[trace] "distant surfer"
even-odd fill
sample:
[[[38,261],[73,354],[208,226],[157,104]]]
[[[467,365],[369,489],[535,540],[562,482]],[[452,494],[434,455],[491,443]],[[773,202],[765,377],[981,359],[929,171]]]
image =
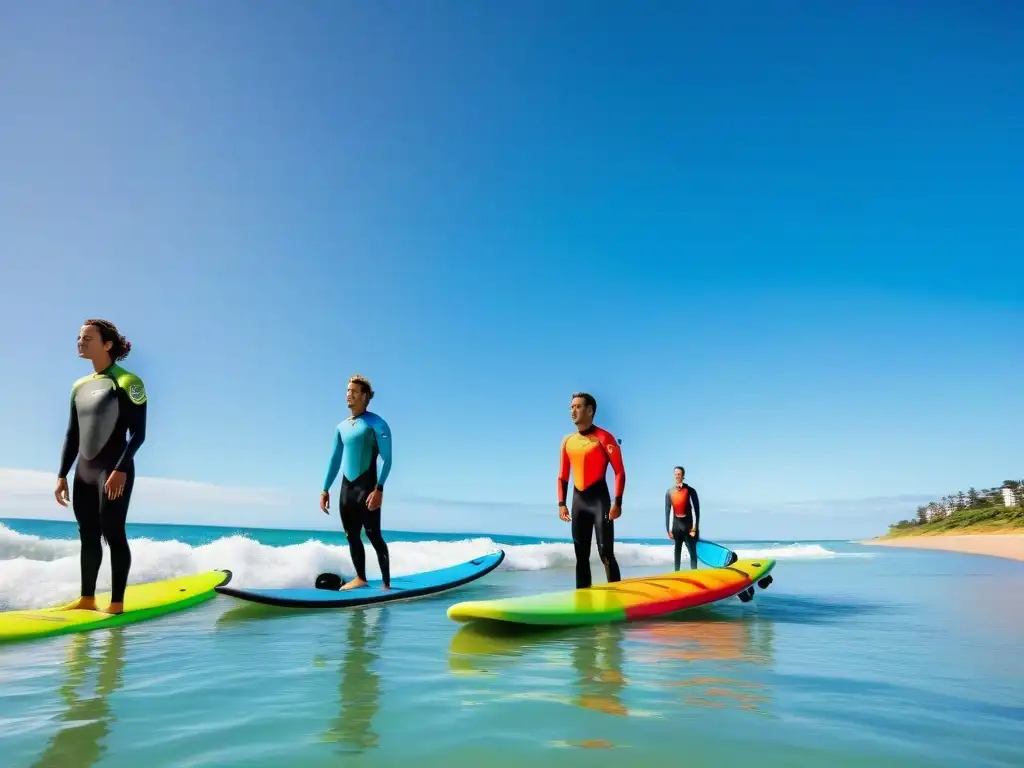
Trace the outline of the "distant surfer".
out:
[[[346,391],[346,402],[352,415],[336,426],[332,451],[324,480],[320,503],[321,511],[330,515],[329,491],[340,470],[342,475],[339,497],[340,519],[347,538],[356,577],[342,585],[342,590],[366,586],[365,551],[361,538],[361,530],[365,529],[368,539],[376,552],[384,589],[390,589],[389,549],[381,533],[381,510],[384,486],[390,472],[392,461],[391,431],[384,419],[366,408],[375,394],[368,379],[355,375],[350,378]],[[382,458],[383,462],[378,478],[377,457]]]
[[[571,398],[570,415],[578,430],[564,438],[561,445],[559,477],[557,486],[560,520],[573,523],[571,528],[576,560],[576,589],[591,587],[592,580],[590,564],[591,540],[596,537],[598,550],[609,583],[620,581],[620,570],[614,555],[614,522],[621,514],[621,507],[626,477],[620,449],[615,438],[607,431],[592,424],[597,406],[595,398],[587,392],[576,392]],[[609,464],[613,467],[615,484],[614,500],[611,499],[605,475]],[[574,482],[571,518],[566,503],[570,473]]]
[[[135,477],[134,456],[146,438],[147,393],[141,378],[116,365],[130,353],[131,345],[110,321],[89,318],[80,329],[77,341],[78,355],[92,363],[95,372],[76,381],[71,389],[69,417],[55,492],[56,502],[67,508],[69,500],[68,473],[78,458],[70,497],[80,534],[81,598],[66,607],[117,613],[123,613],[123,601],[131,564],[131,555],[126,533],[126,519]],[[110,552],[112,583],[110,606],[104,609],[96,608],[95,589],[103,554],[101,538],[107,541]]]
[[[685,482],[685,468],[677,465],[674,469],[674,486],[665,492],[665,522],[668,538],[674,540],[674,570],[680,570],[681,560],[681,549],[685,545],[689,556],[691,569],[697,569],[696,543],[699,537],[699,527],[700,507],[699,498],[696,490]]]

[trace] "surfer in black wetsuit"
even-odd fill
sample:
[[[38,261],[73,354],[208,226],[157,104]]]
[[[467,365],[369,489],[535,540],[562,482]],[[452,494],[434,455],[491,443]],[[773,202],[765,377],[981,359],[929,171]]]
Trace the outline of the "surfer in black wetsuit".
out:
[[[696,490],[684,482],[685,470],[682,466],[675,466],[674,471],[675,485],[665,492],[665,523],[668,537],[674,541],[674,568],[678,571],[681,565],[681,549],[685,545],[689,556],[691,569],[697,569],[696,543],[699,537],[700,509],[699,497]]]
[[[147,395],[142,379],[115,364],[129,354],[131,345],[108,320],[90,319],[81,327],[77,341],[79,357],[92,361],[95,372],[76,381],[72,388],[69,418],[55,492],[56,501],[67,508],[69,502],[67,475],[77,458],[71,499],[80,534],[81,598],[67,607],[121,614],[131,559],[125,528],[127,514],[135,476],[134,456],[146,436]],[[108,608],[98,609],[95,598],[96,583],[103,556],[101,538],[107,541],[110,552],[112,575],[111,603]]]

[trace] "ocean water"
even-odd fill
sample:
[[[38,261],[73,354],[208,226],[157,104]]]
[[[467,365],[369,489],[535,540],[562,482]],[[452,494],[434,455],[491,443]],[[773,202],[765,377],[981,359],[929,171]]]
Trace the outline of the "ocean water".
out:
[[[119,629],[0,646],[0,764],[6,767],[167,766],[418,766],[623,765],[743,766],[1006,766],[1024,766],[1024,564],[989,557],[866,547],[844,542],[726,542],[742,555],[777,558],[773,584],[746,605],[735,599],[662,620],[576,629],[484,634],[449,621],[444,612],[453,602],[572,587],[572,546],[562,541],[476,535],[390,534],[395,575],[453,564],[501,546],[506,562],[488,577],[444,595],[347,611],[286,610],[219,597],[195,609]],[[133,583],[220,567],[232,569],[234,585],[308,586],[322,570],[351,571],[343,536],[330,533],[133,525]],[[68,523],[0,521],[0,610],[46,606],[77,594],[77,530]],[[671,548],[660,541],[619,543],[623,577],[671,570]],[[595,583],[604,580],[595,559]]]

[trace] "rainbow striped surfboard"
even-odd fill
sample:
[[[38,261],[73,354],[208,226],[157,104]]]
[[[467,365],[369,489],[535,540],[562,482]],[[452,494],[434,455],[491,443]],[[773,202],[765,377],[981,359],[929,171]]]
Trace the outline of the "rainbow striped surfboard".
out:
[[[677,571],[659,575],[632,578],[609,584],[600,584],[583,589],[501,599],[460,602],[451,606],[447,612],[449,618],[458,622],[489,621],[528,625],[573,626],[629,621],[652,618],[737,596],[746,603],[753,597],[755,585],[765,588],[773,581],[770,574],[776,564],[772,559],[741,560],[721,568]]]

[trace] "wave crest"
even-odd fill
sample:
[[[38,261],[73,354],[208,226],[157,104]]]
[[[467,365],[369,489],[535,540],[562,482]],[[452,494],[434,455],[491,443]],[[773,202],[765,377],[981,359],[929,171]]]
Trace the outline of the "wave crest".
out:
[[[233,585],[252,587],[307,587],[321,571],[353,573],[347,546],[320,542],[311,536],[306,542],[284,546],[270,546],[244,535],[231,535],[196,547],[176,540],[131,539],[132,563],[130,583],[148,582],[219,568],[231,569]],[[79,588],[79,542],[70,540],[45,538],[16,532],[0,524],[0,610],[36,609],[75,598]],[[500,570],[525,571],[574,568],[575,560],[572,544],[561,542],[509,545],[485,536],[452,541],[389,541],[393,576],[399,576],[453,565],[502,547],[507,554]],[[622,568],[672,568],[672,545],[616,543],[616,555]],[[845,556],[815,544],[776,544],[736,548],[740,558],[823,559]],[[96,588],[101,592],[109,589],[109,559],[105,556]],[[379,577],[376,560],[371,549],[367,552],[368,578]],[[600,565],[595,546],[591,563]]]

